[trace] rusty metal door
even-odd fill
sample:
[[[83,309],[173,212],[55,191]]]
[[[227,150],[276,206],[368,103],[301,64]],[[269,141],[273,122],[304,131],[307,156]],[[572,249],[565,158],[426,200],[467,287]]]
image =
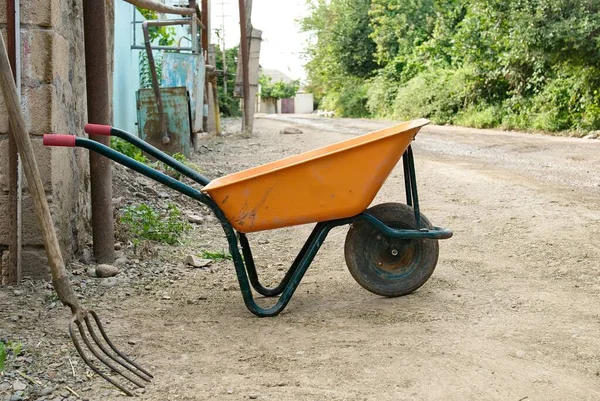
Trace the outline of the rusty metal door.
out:
[[[295,105],[294,98],[283,98],[285,99],[281,99],[281,107],[282,111],[281,112],[285,114],[292,114],[294,113]]]

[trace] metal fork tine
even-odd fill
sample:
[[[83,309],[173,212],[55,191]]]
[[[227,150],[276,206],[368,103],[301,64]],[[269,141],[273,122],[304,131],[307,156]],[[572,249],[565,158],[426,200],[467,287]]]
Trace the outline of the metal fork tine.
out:
[[[122,391],[129,396],[133,396],[133,393],[127,389],[97,368],[87,357],[79,343],[79,341],[75,335],[73,328],[73,323],[77,324],[81,334],[81,328],[73,319],[69,325],[69,333],[73,343],[77,351],[80,356],[89,367],[96,373]]]
[[[145,388],[144,384],[120,370],[109,360],[102,356],[93,346],[90,342],[86,334],[83,326],[80,322],[76,322],[81,336],[88,348],[96,358],[113,371],[131,382],[141,388]]]
[[[90,317],[86,315],[84,319],[87,327],[94,342],[103,353],[121,366],[145,381],[150,382],[150,378],[139,372],[133,368],[129,366],[122,361],[118,359],[109,352],[96,335],[89,318]],[[102,326],[98,326],[100,332],[104,334]],[[99,320],[94,319],[98,325],[99,324]],[[103,335],[105,341],[108,337]],[[114,351],[119,354],[121,352]],[[114,350],[116,348],[110,347]],[[124,359],[129,359],[125,357]]]
[[[120,370],[109,360],[102,356],[93,346],[90,342],[85,332],[83,324],[79,321],[75,320],[79,330],[80,335],[87,347],[94,356],[114,372],[120,375],[134,384],[141,388],[145,388],[144,384]]]
[[[144,380],[150,382],[150,379],[154,377],[147,371],[141,367],[139,365],[124,354],[114,345],[107,335],[97,314],[91,309],[89,312],[93,318],[101,334],[105,341],[114,352],[127,362],[145,375],[145,377],[132,369],[128,368],[131,371]],[[124,364],[117,360],[109,354],[103,349],[104,352],[108,355],[114,360],[118,362],[123,366],[126,367]],[[93,337],[95,337],[93,330],[90,327],[90,331]],[[86,315],[86,324],[88,320]],[[100,343],[95,339],[96,343]]]

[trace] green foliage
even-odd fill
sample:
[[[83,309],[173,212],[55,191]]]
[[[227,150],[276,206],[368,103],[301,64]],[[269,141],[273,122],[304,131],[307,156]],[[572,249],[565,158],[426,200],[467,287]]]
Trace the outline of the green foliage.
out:
[[[110,147],[115,150],[137,161],[142,163],[147,164],[149,160],[147,158],[140,149],[122,139],[112,136],[111,135],[110,142]]]
[[[171,245],[176,245],[180,243],[180,239],[183,234],[191,229],[191,225],[181,217],[181,213],[179,209],[176,205],[172,203],[168,205],[166,212],[157,210],[151,206],[144,204],[128,207],[124,209],[120,221],[126,228],[129,234],[133,237],[134,241],[139,241],[143,239],[165,243]]]
[[[4,341],[0,340],[0,373],[4,372],[7,366],[10,362],[15,360],[15,358],[21,354],[23,346],[21,342],[8,341]]]
[[[271,77],[266,76],[261,74],[259,78],[260,88],[262,98],[268,98],[279,99],[290,98],[294,97],[299,87],[299,81],[294,81],[291,83],[287,83],[280,81],[273,83]]]
[[[151,43],[160,45],[161,46],[176,46],[176,30],[172,27],[149,27],[148,31]],[[152,78],[148,56],[146,51],[141,51],[139,54],[140,76],[140,87],[146,89],[152,87]],[[162,77],[162,53],[155,51],[153,53],[158,81],[160,82]],[[158,14],[155,12],[137,7],[138,10],[146,20],[154,20],[158,19]]]
[[[222,74],[218,76],[218,94],[219,106],[221,114],[226,117],[232,117],[241,116],[240,100],[233,96],[235,84],[239,46],[225,50],[225,58],[227,66],[227,75],[226,77]],[[217,44],[216,49],[216,69],[220,71],[224,71],[223,54],[222,50]],[[227,93],[225,93],[224,80],[226,79],[227,83]]]
[[[204,251],[204,250],[200,252],[199,256],[204,259],[209,259],[217,262],[227,260],[232,260],[232,256],[228,252],[222,251],[210,252],[212,251]]]
[[[516,1],[494,0],[311,0],[309,16],[302,21],[302,29],[316,38],[307,49],[309,86],[322,106],[335,109],[339,115],[362,115],[401,118],[428,117],[437,122],[486,127],[532,128],[547,131],[600,129],[600,2],[593,0],[522,0]]]
[[[0,341],[0,372],[4,372],[5,368],[5,364],[7,359],[7,352],[5,344],[3,341]]]
[[[164,173],[178,180],[182,177],[182,174],[176,170],[167,165],[167,164],[160,162],[157,167],[161,169]],[[184,154],[178,153],[176,153],[172,155],[172,157],[179,162],[187,165],[188,163],[187,159]]]
[[[470,104],[472,91],[469,85],[470,71],[466,69],[456,70],[444,70],[428,71],[418,75],[398,89],[394,105],[394,118],[409,119],[423,117],[428,118],[438,124],[452,123],[452,117],[462,108]]]
[[[175,33],[175,29],[172,27],[152,27],[152,26],[148,28],[148,31],[151,42],[155,42],[158,41],[158,45],[163,46],[173,46],[176,44]],[[158,20],[158,13],[138,7],[137,9],[142,15],[146,20]]]
[[[149,62],[147,53],[144,51],[139,52],[140,78],[140,88],[147,89],[152,88],[152,75]],[[157,80],[160,82],[162,78],[162,52],[154,52],[155,67],[157,75]]]

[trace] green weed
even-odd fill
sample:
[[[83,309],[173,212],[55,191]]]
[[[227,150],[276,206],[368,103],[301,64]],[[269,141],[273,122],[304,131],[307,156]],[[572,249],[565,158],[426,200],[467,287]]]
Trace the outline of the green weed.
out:
[[[115,150],[141,163],[148,164],[149,160],[148,159],[139,148],[119,138],[115,137],[111,137],[110,142],[110,147]]]
[[[180,244],[180,239],[183,234],[191,229],[191,225],[182,218],[180,210],[176,205],[172,203],[168,205],[167,210],[162,212],[146,204],[142,204],[125,208],[119,222],[125,226],[127,231],[133,238],[135,243],[143,239],[174,245]]]
[[[228,253],[223,250],[224,251],[215,251],[217,252],[205,251],[204,250],[200,252],[199,256],[204,259],[208,259],[212,260],[216,262],[227,260],[232,260],[232,256]]]
[[[15,358],[21,354],[23,346],[22,342],[5,341],[0,341],[0,373],[5,371],[6,368],[10,362],[14,361]]]

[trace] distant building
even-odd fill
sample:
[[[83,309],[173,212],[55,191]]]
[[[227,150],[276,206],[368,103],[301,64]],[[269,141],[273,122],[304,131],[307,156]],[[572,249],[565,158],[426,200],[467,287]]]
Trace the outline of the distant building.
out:
[[[291,113],[302,114],[308,114],[314,111],[313,93],[308,93],[301,87],[294,98],[284,99],[278,99],[276,103],[271,99],[264,99],[260,97],[260,88],[258,93],[256,110],[260,113],[271,114]],[[260,73],[265,76],[270,77],[272,83],[280,82],[289,83],[293,83],[294,80],[281,71],[274,69],[265,69],[261,68]]]

